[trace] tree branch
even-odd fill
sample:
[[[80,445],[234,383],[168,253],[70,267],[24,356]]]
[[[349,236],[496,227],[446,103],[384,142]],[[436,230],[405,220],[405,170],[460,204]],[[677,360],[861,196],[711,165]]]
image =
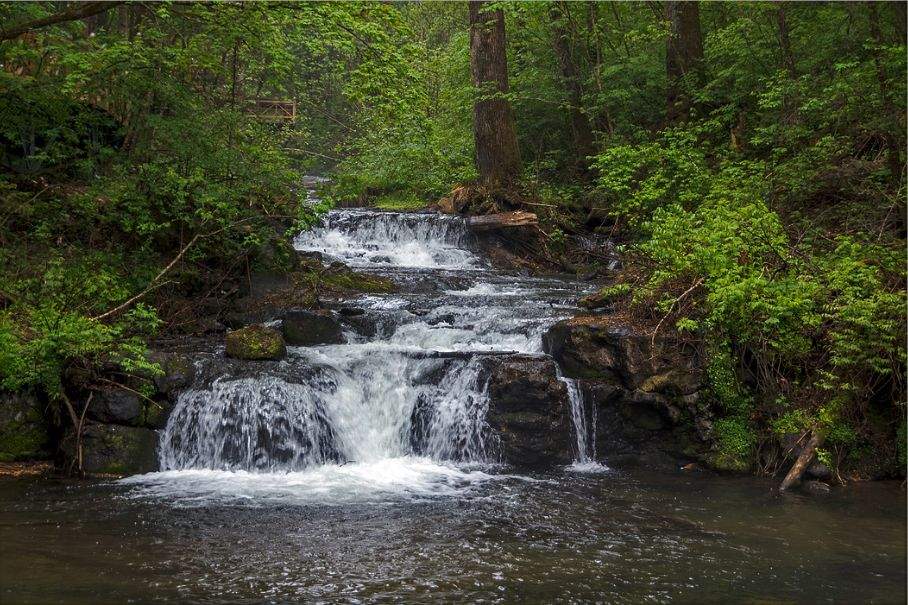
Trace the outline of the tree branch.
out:
[[[0,41],[13,39],[29,31],[51,25],[78,20],[105,12],[125,2],[118,1],[96,1],[92,2],[76,2],[69,8],[59,13],[30,21],[0,31]]]

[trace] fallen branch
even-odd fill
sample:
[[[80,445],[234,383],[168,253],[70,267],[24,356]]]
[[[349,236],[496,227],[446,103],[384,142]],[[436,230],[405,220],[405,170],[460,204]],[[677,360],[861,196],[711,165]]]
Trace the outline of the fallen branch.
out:
[[[653,332],[651,339],[651,346],[655,346],[655,338],[660,328],[665,321],[672,313],[676,305],[689,294],[702,284],[705,278],[700,278],[695,281],[693,285],[673,301],[668,311],[657,324]]]
[[[109,10],[125,2],[119,2],[97,1],[93,2],[76,2],[69,8],[61,12],[45,17],[26,22],[0,31],[0,41],[13,39],[29,31],[60,23],[68,22],[83,19]]]
[[[473,229],[482,230],[487,230],[518,227],[521,226],[533,226],[538,225],[538,218],[536,214],[523,211],[510,212],[477,216],[472,216],[467,219],[467,225]]]
[[[779,488],[782,493],[795,485],[799,484],[804,473],[813,460],[817,448],[821,446],[824,439],[822,434],[818,431],[814,431],[810,439],[799,455],[795,463],[789,471]]]
[[[127,308],[153,290],[167,282],[161,283],[157,283],[160,279],[170,271],[183,256],[186,252],[197,240],[200,236],[196,234],[180,251],[174,259],[157,274],[146,289],[112,309],[92,318],[93,320],[100,321]]]

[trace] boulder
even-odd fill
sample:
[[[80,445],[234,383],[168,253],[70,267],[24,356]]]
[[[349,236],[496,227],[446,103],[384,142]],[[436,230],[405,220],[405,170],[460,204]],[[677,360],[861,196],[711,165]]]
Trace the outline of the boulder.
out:
[[[195,367],[191,358],[187,355],[175,352],[155,351],[149,355],[149,360],[158,364],[163,373],[153,377],[154,385],[159,393],[169,396],[176,392],[186,388],[191,385],[195,375]]]
[[[330,311],[317,311],[295,310],[286,313],[283,318],[282,330],[285,341],[289,344],[295,346],[309,346],[325,344],[341,344],[345,342],[342,326]]]
[[[701,395],[703,374],[696,352],[668,337],[653,339],[649,333],[606,316],[579,316],[556,324],[544,335],[544,347],[560,364],[566,376],[578,379],[587,405],[592,407],[597,452],[611,460],[630,457],[637,463],[668,469],[675,467],[680,460],[685,463],[695,460],[709,464],[713,447],[712,410]]]
[[[47,458],[50,454],[50,438],[48,426],[43,412],[44,408],[40,401],[34,394],[26,392],[18,393],[0,392],[0,462]]]
[[[83,468],[87,473],[110,474],[137,474],[155,471],[158,467],[157,456],[158,433],[154,430],[145,428],[97,424],[86,426],[83,430],[82,442]],[[75,457],[75,441],[73,431],[69,430],[63,444],[63,454],[69,462]]]
[[[503,461],[521,467],[543,467],[571,463],[573,440],[570,406],[566,386],[557,377],[557,367],[551,359],[524,355],[504,357],[485,357],[483,362],[489,377],[488,393],[489,397],[487,420],[500,439],[500,450]]]
[[[226,353],[228,357],[249,360],[279,360],[286,354],[286,348],[280,333],[276,330],[262,325],[254,325],[227,333],[226,339]]]
[[[122,389],[112,388],[95,391],[87,415],[91,419],[104,423],[128,425],[136,425],[142,422],[144,407],[143,402],[136,393]]]
[[[566,377],[583,378],[619,383],[629,390],[638,390],[674,395],[687,395],[697,391],[702,381],[702,375],[696,354],[679,342],[660,337],[653,341],[650,335],[626,325],[615,323],[610,317],[596,316],[580,316],[556,323],[544,336],[544,349],[560,363]]]

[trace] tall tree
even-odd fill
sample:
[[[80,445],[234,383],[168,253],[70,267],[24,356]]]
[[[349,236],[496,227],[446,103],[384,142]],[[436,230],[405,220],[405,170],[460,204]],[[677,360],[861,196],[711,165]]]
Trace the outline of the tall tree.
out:
[[[666,15],[669,22],[666,62],[668,80],[667,103],[667,120],[671,124],[687,120],[690,114],[691,102],[689,93],[684,89],[684,77],[691,72],[696,73],[703,58],[703,48],[699,14],[699,3],[695,1],[685,1],[674,0],[666,2]]]
[[[573,143],[577,157],[577,164],[584,171],[587,167],[587,157],[593,155],[594,151],[593,133],[587,116],[582,109],[582,93],[581,80],[572,47],[570,33],[565,25],[566,12],[568,8],[564,0],[560,0],[550,8],[550,16],[553,24],[554,48],[558,61],[562,79],[567,92],[569,105],[568,112]]]
[[[508,83],[504,15],[500,9],[489,9],[486,0],[473,0],[469,4],[470,38],[470,62],[473,84],[479,94],[474,102],[473,125],[475,144],[475,157],[481,183],[495,187],[504,186],[516,180],[520,174],[521,163],[512,109],[506,95],[509,89]]]

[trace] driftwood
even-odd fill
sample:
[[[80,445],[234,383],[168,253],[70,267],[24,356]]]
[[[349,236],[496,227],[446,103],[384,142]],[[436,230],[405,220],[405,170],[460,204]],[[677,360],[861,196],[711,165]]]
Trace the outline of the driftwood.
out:
[[[816,450],[823,442],[823,435],[819,432],[814,432],[808,442],[799,455],[796,461],[784,479],[780,487],[780,491],[785,491],[791,487],[800,483],[801,478],[813,460]]]
[[[518,227],[521,226],[533,226],[538,224],[538,218],[536,214],[524,211],[515,211],[509,212],[469,217],[467,221],[468,226],[474,229],[481,230],[489,230]]]

